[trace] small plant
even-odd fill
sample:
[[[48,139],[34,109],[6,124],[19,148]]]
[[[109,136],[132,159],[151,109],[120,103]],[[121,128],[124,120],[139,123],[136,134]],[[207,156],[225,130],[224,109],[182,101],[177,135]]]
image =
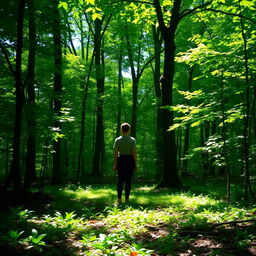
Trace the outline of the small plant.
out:
[[[14,246],[16,246],[23,241],[22,240],[21,237],[20,239],[21,235],[25,232],[24,231],[20,231],[20,232],[16,230],[10,230],[8,233],[8,237],[4,239],[6,240],[6,241]]]
[[[18,222],[27,222],[28,219],[32,217],[32,214],[34,212],[27,209],[23,210],[22,211],[22,207],[18,207],[16,208],[11,208],[11,216]]]
[[[23,231],[19,232],[16,230],[10,230],[8,233],[9,236],[12,240],[17,241],[20,236],[25,232]]]
[[[131,251],[130,256],[135,256],[139,255],[148,256],[152,255],[154,251],[149,249],[144,248],[144,244],[142,243],[133,243],[131,247],[130,248]]]
[[[42,239],[47,235],[45,234],[41,234],[39,235],[37,230],[36,229],[32,229],[32,234],[28,237],[24,239],[24,242],[27,242],[29,246],[27,247],[30,248],[34,248],[40,252],[42,251],[42,246],[45,246],[45,242]]]
[[[116,233],[108,234],[104,234],[102,233],[97,237],[94,233],[88,234],[83,235],[82,240],[80,240],[86,247],[91,249],[98,255],[104,255],[108,256],[115,255],[128,255],[132,251],[137,252],[139,248],[132,247],[131,248],[130,243],[135,241],[135,239],[131,237],[127,231],[122,230]]]
[[[34,212],[27,209],[24,210],[22,210],[18,212],[18,217],[19,215],[20,219],[28,219],[32,214]]]

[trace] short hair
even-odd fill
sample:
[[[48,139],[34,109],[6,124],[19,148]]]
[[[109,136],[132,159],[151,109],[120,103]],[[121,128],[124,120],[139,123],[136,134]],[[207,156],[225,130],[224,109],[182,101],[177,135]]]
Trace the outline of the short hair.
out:
[[[126,133],[127,132],[130,130],[130,125],[127,123],[123,123],[121,126],[121,131]]]

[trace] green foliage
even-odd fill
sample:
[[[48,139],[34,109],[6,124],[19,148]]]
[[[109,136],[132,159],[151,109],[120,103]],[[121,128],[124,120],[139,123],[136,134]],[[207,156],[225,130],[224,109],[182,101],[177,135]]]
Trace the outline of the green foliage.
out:
[[[118,232],[111,234],[106,234],[100,233],[98,236],[94,235],[85,235],[81,238],[84,238],[80,241],[88,248],[92,248],[94,250],[89,252],[85,251],[85,255],[125,255],[129,254],[134,251],[134,252],[138,253],[135,255],[150,255],[154,251],[144,248],[142,243],[135,243],[135,238],[131,237],[127,232],[126,230],[122,230]]]
[[[9,236],[12,241],[17,242],[19,238],[24,232],[24,231],[17,232],[19,231],[16,230],[10,230],[8,233]]]
[[[33,252],[54,255],[66,253],[72,254],[77,253],[82,253],[86,255],[147,255],[158,255],[171,254],[175,255],[179,252],[184,252],[189,249],[193,250],[193,244],[199,239],[213,239],[218,242],[228,243],[229,247],[242,252],[255,242],[254,226],[248,222],[245,226],[238,224],[235,228],[231,225],[221,226],[215,231],[219,235],[215,237],[215,232],[211,232],[214,224],[232,221],[250,220],[254,218],[255,205],[244,205],[237,203],[228,203],[222,200],[224,193],[222,186],[222,192],[217,195],[206,194],[208,186],[215,193],[220,189],[220,179],[216,183],[200,184],[204,194],[199,194],[199,188],[193,180],[186,180],[190,182],[191,192],[179,192],[165,189],[157,190],[154,185],[141,185],[134,188],[132,193],[131,204],[118,206],[110,205],[96,197],[89,201],[91,196],[108,190],[116,193],[114,186],[110,185],[106,188],[98,187],[69,184],[65,189],[69,191],[72,189],[73,193],[59,193],[60,189],[52,187],[48,189],[54,194],[55,202],[48,209],[41,208],[39,214],[26,209],[19,208],[13,209],[11,213],[6,216],[6,220],[12,228],[3,233],[3,229],[0,229],[1,242],[10,247],[11,253],[19,248],[25,255]],[[225,247],[211,251],[205,246],[204,250],[214,255],[226,255]],[[57,210],[63,201],[66,203],[66,211],[61,212]],[[81,198],[82,187],[91,192]],[[80,204],[78,209],[74,204],[75,200]],[[203,237],[195,234],[205,234]]]
[[[40,252],[42,251],[42,246],[44,246],[46,245],[44,241],[42,239],[47,235],[45,234],[38,234],[38,231],[36,229],[32,229],[31,235],[23,240],[26,243],[28,243],[28,249],[33,248],[34,248]]]

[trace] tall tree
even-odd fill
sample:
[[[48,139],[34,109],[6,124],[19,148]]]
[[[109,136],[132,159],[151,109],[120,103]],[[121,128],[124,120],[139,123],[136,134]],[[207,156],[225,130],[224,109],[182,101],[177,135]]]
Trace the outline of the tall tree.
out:
[[[167,27],[165,24],[161,7],[159,0],[154,0],[154,4],[156,11],[158,20],[164,43],[164,67],[163,74],[161,78],[162,90],[162,106],[164,107],[173,105],[172,95],[172,91],[174,75],[175,42],[175,36],[176,30],[181,18],[180,15],[181,0],[174,0],[172,12],[170,20]],[[163,163],[162,178],[159,186],[174,187],[180,187],[181,183],[178,176],[177,163],[177,152],[175,140],[175,135],[174,131],[168,131],[170,125],[173,125],[173,113],[167,109],[163,109],[162,113],[163,143]]]
[[[21,134],[22,116],[24,104],[24,84],[22,80],[22,61],[23,39],[24,16],[25,4],[25,0],[19,0],[18,3],[17,27],[17,33],[16,54],[15,69],[14,73],[15,83],[15,118],[13,140],[13,149],[12,162],[11,166],[10,173],[6,181],[6,187],[13,183],[15,192],[20,191],[21,187],[21,173],[20,156]],[[11,64],[9,64],[9,65],[11,69]]]
[[[25,83],[27,90],[27,99],[26,110],[28,133],[27,146],[26,169],[24,183],[25,189],[29,189],[32,180],[36,179],[36,169],[35,165],[36,153],[36,126],[35,103],[35,88],[34,84],[35,80],[35,67],[36,45],[36,34],[35,11],[35,5],[34,0],[27,0],[29,16],[29,47],[28,66],[27,75]]]
[[[163,146],[162,135],[162,119],[161,98],[162,96],[160,83],[161,71],[161,58],[162,44],[163,40],[160,31],[159,27],[153,26],[152,31],[153,29],[154,50],[154,55],[155,59],[154,64],[154,83],[156,102],[156,164],[158,168],[162,165],[162,157],[163,151],[162,144]]]
[[[103,26],[104,16],[102,19],[96,18],[94,22],[95,23],[94,40],[95,61],[96,77],[97,91],[96,114],[96,131],[95,146],[93,160],[93,167],[92,174],[96,176],[101,175],[104,169],[105,159],[105,152],[104,129],[103,111],[104,95],[104,87],[105,83],[104,70],[104,56],[102,47],[103,45],[102,43],[103,37],[111,18],[110,14],[106,22],[104,29]]]
[[[125,30],[125,34],[127,46],[127,53],[129,61],[129,65],[131,70],[132,82],[132,96],[131,129],[131,136],[136,137],[137,120],[138,110],[138,98],[139,86],[139,82],[145,70],[151,63],[154,59],[154,56],[149,56],[147,59],[143,61],[143,54],[145,54],[145,50],[143,48],[144,45],[142,43],[144,38],[143,33],[143,28],[141,27],[139,28],[138,43],[134,45],[132,45],[132,41],[129,34],[133,34],[129,31],[129,27],[126,23]]]
[[[122,63],[123,55],[122,57],[123,51],[121,47],[120,46],[120,50],[118,58],[118,86],[117,90],[118,98],[118,104],[116,128],[116,136],[117,138],[120,132],[121,120],[122,98],[122,82],[123,78],[122,73]]]
[[[180,187],[181,183],[178,175],[177,162],[177,150],[175,140],[175,135],[174,130],[168,131],[169,127],[173,125],[174,121],[173,113],[168,110],[166,106],[173,106],[173,83],[175,71],[175,37],[177,28],[182,18],[188,15],[198,8],[204,7],[211,3],[209,2],[207,3],[189,10],[181,11],[182,0],[174,0],[172,9],[170,17],[167,25],[166,26],[162,8],[159,0],[154,0],[154,5],[161,33],[163,38],[164,44],[164,67],[163,74],[161,78],[162,90],[162,105],[163,109],[162,116],[163,140],[163,155],[162,178],[159,185],[161,187]]]
[[[62,97],[62,54],[61,31],[61,21],[59,7],[58,9],[59,1],[57,0],[52,0],[52,26],[54,54],[54,95],[53,99],[54,119],[54,128],[57,132],[61,132],[61,124],[60,119],[61,115]],[[62,162],[61,157],[62,159],[61,148],[61,140],[62,139],[58,138],[53,140],[53,175],[52,180],[53,184],[57,184],[61,183],[63,178],[62,172]]]
[[[184,138],[184,142],[183,157],[182,168],[181,168],[183,173],[186,174],[187,174],[188,168],[188,162],[187,158],[186,158],[189,153],[189,142],[190,126],[186,124]],[[190,93],[192,90],[193,75],[195,67],[196,66],[191,66],[188,72],[188,88],[187,88]],[[187,104],[189,104],[189,100],[185,100],[187,101]]]

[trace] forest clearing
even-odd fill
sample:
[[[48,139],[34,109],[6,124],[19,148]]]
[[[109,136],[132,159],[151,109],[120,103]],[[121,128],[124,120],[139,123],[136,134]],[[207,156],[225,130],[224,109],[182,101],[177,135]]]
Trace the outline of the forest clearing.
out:
[[[139,255],[206,256],[256,255],[255,217],[256,213],[256,17],[256,0],[42,0],[9,0],[0,2],[0,255],[117,255],[134,256]]]
[[[0,213],[5,220],[0,227],[1,245],[0,243],[1,255],[115,255],[119,256],[140,255],[152,256],[163,255],[191,256],[196,255],[218,255],[227,256],[236,255],[247,256],[256,255],[256,241],[255,226],[256,204],[252,207],[241,202],[227,203],[223,198],[225,194],[223,183],[218,180],[209,180],[206,184],[208,188],[207,193],[202,193],[206,186],[187,179],[187,184],[192,186],[189,191],[177,191],[169,189],[158,189],[152,184],[135,184],[132,193],[130,204],[115,205],[116,195],[115,186],[102,184],[84,185],[69,184],[64,187],[48,187],[44,198],[36,197],[26,200],[21,208],[13,205],[8,212]]]

